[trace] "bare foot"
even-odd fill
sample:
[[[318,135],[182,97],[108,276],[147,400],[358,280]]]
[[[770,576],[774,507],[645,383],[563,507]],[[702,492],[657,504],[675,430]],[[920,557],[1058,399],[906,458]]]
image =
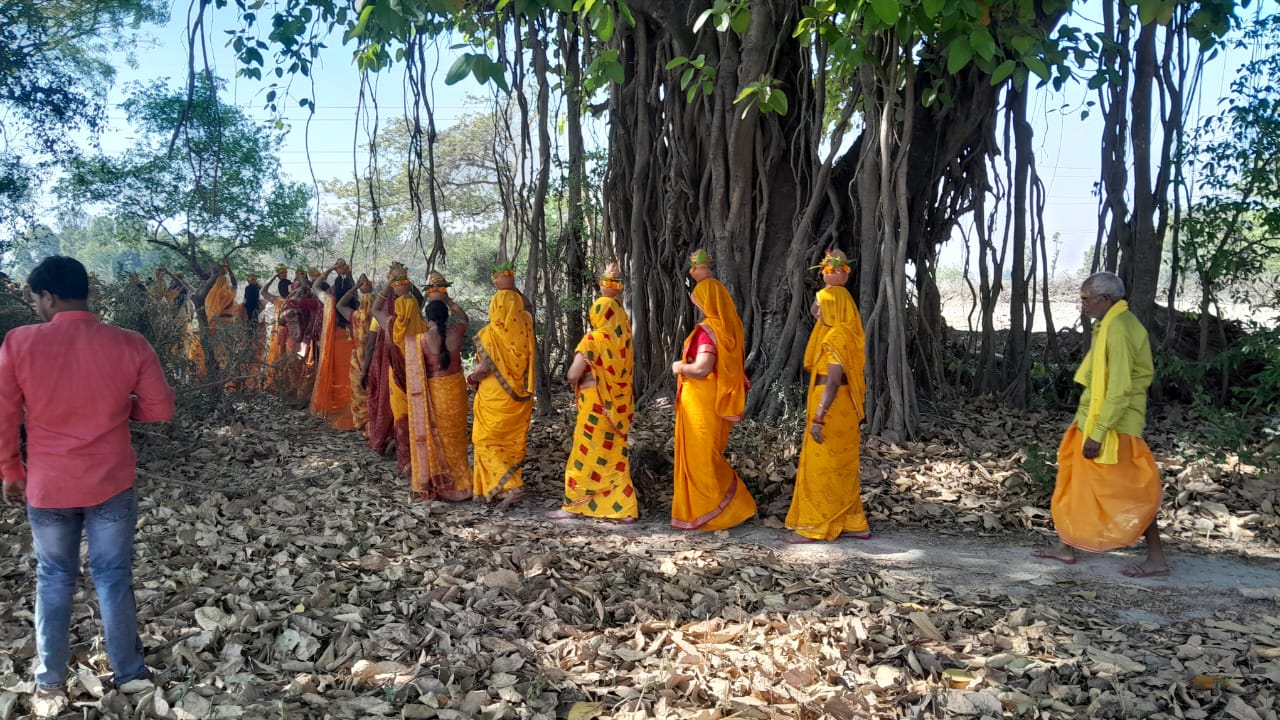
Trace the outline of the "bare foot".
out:
[[[785,543],[792,544],[804,544],[813,543],[817,541],[816,539],[807,537],[794,533],[783,538]]]
[[[1070,547],[1059,543],[1058,545],[1050,548],[1036,550],[1031,553],[1032,557],[1043,559],[1050,559],[1058,561],[1068,565],[1074,565],[1077,561],[1074,550]]]
[[[544,514],[544,518],[554,521],[564,521],[577,519],[577,515],[568,511],[561,509],[545,512]]]
[[[1141,578],[1169,576],[1170,570],[1166,564],[1152,564],[1149,560],[1140,564],[1128,567],[1122,570],[1120,573],[1126,577],[1138,579]]]
[[[867,540],[871,539],[872,535],[871,531],[867,531],[862,533],[842,532],[840,537],[849,537],[860,540]]]
[[[524,496],[523,491],[513,491],[505,497],[496,505],[496,509],[500,511],[505,510],[509,508],[522,500]]]

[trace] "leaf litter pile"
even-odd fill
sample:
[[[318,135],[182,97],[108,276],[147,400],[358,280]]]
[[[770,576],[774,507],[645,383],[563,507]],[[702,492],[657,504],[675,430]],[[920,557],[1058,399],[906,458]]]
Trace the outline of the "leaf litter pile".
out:
[[[1224,608],[1149,622],[1130,621],[1120,610],[1171,601],[1177,578],[1151,589],[1115,584],[1042,583],[1033,595],[929,580],[888,580],[873,564],[805,562],[779,544],[738,541],[728,535],[668,531],[671,409],[654,408],[636,422],[632,453],[644,514],[637,526],[542,522],[540,512],[558,505],[571,416],[535,421],[526,472],[527,506],[502,514],[477,504],[407,503],[407,484],[353,434],[329,431],[310,418],[264,397],[236,407],[233,417],[138,428],[141,505],[135,576],[147,662],[163,672],[157,687],[127,694],[99,680],[107,671],[91,588],[78,592],[73,619],[72,717],[160,718],[729,718],[1278,718],[1280,677],[1280,613],[1273,599],[1241,600]],[[929,419],[924,440],[895,446],[867,438],[861,463],[864,495],[873,526],[916,525],[941,534],[996,535],[992,542],[1032,544],[1026,528],[1045,529],[1056,438],[1066,418],[971,404]],[[1274,555],[1278,545],[1276,475],[1231,457],[1216,461],[1177,457],[1173,432],[1150,440],[1166,473],[1165,527],[1174,549]],[[32,656],[33,562],[24,518],[10,509],[0,522],[7,550],[0,559],[0,720],[26,712]],[[731,458],[760,501],[764,526],[779,527],[788,502],[800,429],[736,429]]]

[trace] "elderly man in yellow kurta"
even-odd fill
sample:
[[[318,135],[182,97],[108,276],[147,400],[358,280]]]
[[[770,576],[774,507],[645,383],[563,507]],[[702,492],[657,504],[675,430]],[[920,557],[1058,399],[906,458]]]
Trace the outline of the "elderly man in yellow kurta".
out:
[[[1034,552],[1033,556],[1075,564],[1075,548],[1093,552],[1103,552],[1127,546],[1145,535],[1148,555],[1143,562],[1126,568],[1122,574],[1135,578],[1169,575],[1156,521],[1162,493],[1159,472],[1151,452],[1141,436],[1144,431],[1148,389],[1154,374],[1147,330],[1128,309],[1123,281],[1116,275],[1106,272],[1093,274],[1082,284],[1080,296],[1084,314],[1095,321],[1091,346],[1073,379],[1084,387],[1074,421],[1063,438],[1058,454],[1059,468],[1051,510],[1060,541],[1054,547]]]

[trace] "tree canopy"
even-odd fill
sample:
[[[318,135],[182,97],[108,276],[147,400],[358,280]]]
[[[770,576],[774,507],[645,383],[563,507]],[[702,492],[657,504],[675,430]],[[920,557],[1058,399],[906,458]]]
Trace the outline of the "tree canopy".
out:
[[[110,52],[126,47],[142,24],[166,19],[169,4],[158,0],[0,0],[0,158],[0,222],[16,220],[34,198],[38,184],[37,168],[75,153],[74,131],[96,132],[103,126],[106,89],[116,72],[109,60]]]
[[[278,132],[251,121],[239,108],[218,102],[217,83],[199,81],[190,102],[186,92],[168,87],[163,81],[136,88],[124,106],[140,135],[134,147],[120,155],[79,158],[71,163],[60,191],[67,200],[105,204],[117,221],[134,227],[137,237],[171,252],[197,272],[205,272],[211,263],[253,253],[272,253],[298,246],[311,229],[308,187],[283,177],[277,152],[281,141]]]
[[[1097,263],[1125,277],[1135,312],[1152,322],[1160,257],[1179,202],[1172,165],[1190,106],[1187,77],[1235,24],[1236,0],[1104,0],[1095,4],[1017,0],[699,0],[525,0],[470,4],[441,0],[362,3],[354,10],[326,0],[288,0],[274,7],[269,38],[256,37],[267,18],[250,8],[233,43],[250,76],[308,74],[318,44],[340,32],[358,66],[369,73],[402,67],[410,84],[422,82],[424,48],[443,36],[462,49],[445,82],[480,81],[517,106],[528,195],[506,187],[506,212],[517,217],[515,237],[528,242],[528,282],[543,273],[557,243],[567,259],[617,257],[629,270],[641,387],[659,387],[682,335],[688,303],[677,282],[688,251],[704,246],[721,262],[718,271],[737,299],[748,335],[748,363],[762,390],[752,394],[753,411],[776,412],[788,402],[785,388],[797,380],[813,280],[803,272],[826,248],[840,247],[854,259],[858,299],[868,331],[868,418],[872,431],[911,436],[919,419],[917,399],[937,393],[945,382],[944,335],[935,277],[941,245],[963,230],[974,238],[983,337],[972,387],[1023,407],[1031,400],[1031,328],[1049,305],[1043,189],[1026,102],[1033,87],[1058,93],[1078,83],[1097,95],[1080,113],[1101,112],[1103,130]],[[545,215],[553,119],[580,127],[548,109],[552,91],[568,98],[573,112],[604,113],[609,133],[601,238],[551,237],[527,218]],[[573,271],[556,287],[529,288],[548,332],[557,332],[558,294],[577,292]],[[999,340],[991,318],[1002,304],[1011,308],[1011,331]],[[566,178],[581,174],[571,140]],[[416,92],[412,117],[431,103]],[[443,247],[438,226],[430,257]]]

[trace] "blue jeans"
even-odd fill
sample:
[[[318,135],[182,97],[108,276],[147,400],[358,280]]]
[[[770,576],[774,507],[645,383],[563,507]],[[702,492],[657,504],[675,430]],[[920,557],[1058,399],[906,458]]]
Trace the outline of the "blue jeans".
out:
[[[87,538],[90,568],[99,602],[107,653],[118,685],[149,675],[143,661],[143,647],[137,631],[136,604],[132,583],[133,546],[138,512],[137,493],[131,488],[98,505],[84,508],[48,509],[27,506],[37,565],[35,616],[37,663],[34,678],[41,688],[62,688],[68,675],[69,639],[72,605],[80,568],[80,542],[82,534]]]

